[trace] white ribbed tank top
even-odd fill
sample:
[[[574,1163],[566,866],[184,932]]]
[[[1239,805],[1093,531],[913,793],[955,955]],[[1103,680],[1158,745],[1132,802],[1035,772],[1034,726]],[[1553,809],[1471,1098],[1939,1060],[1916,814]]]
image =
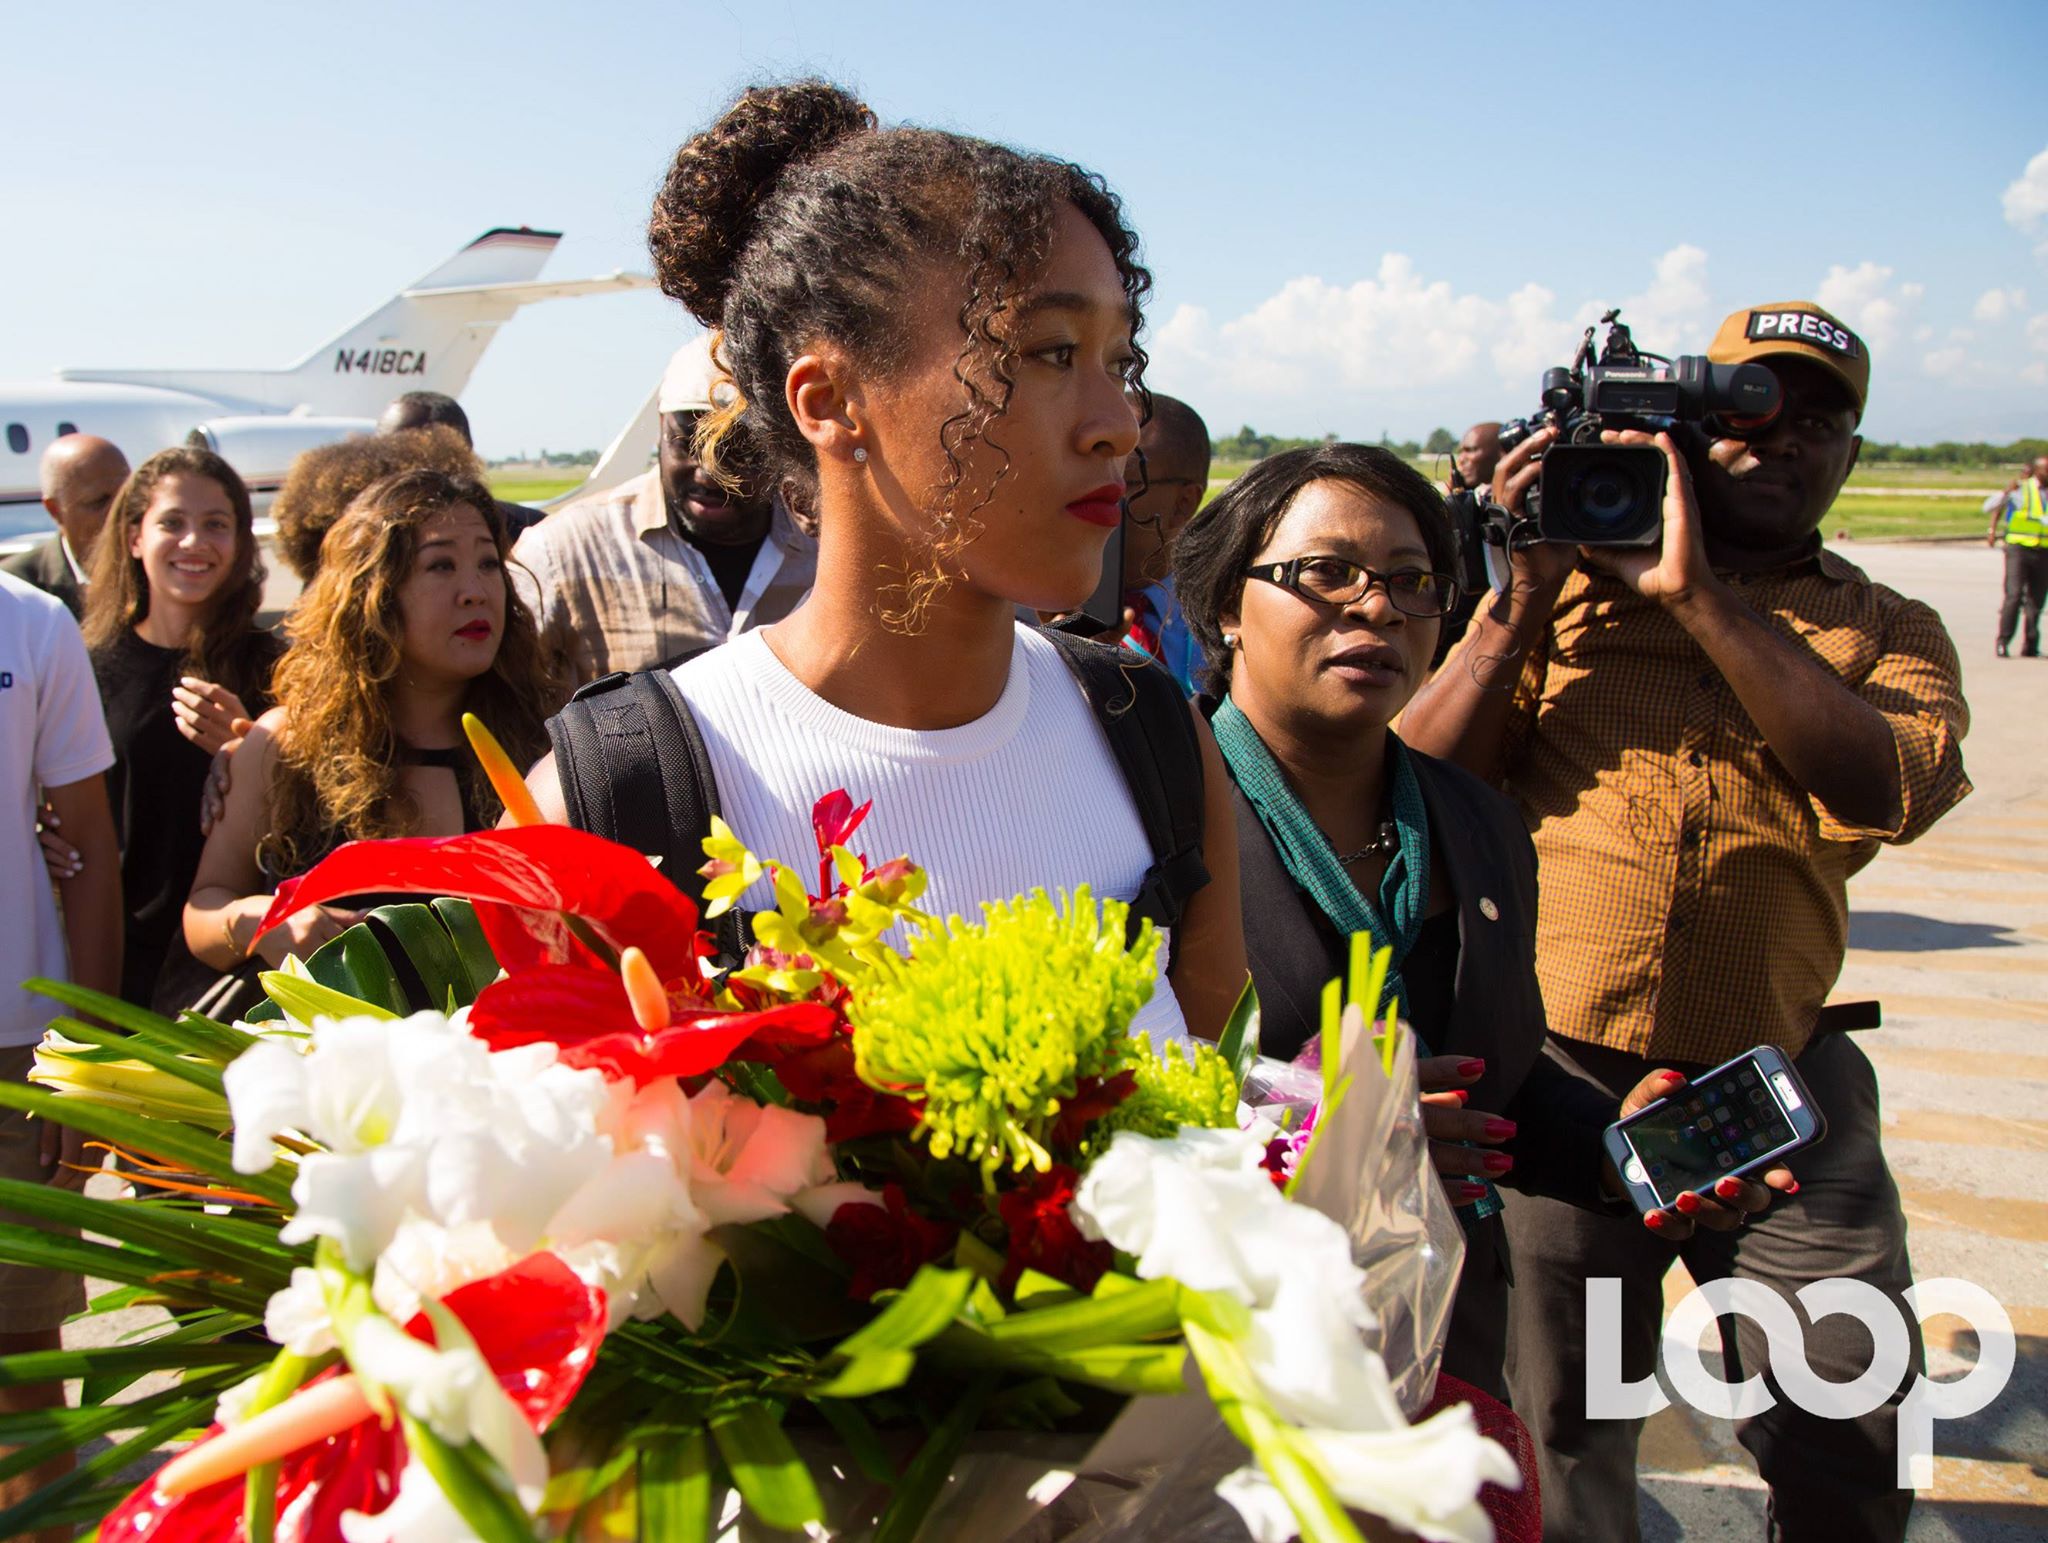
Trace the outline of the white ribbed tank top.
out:
[[[707,745],[724,819],[756,855],[782,861],[814,883],[815,840],[809,816],[816,799],[838,788],[874,807],[853,845],[877,863],[908,854],[930,875],[921,908],[978,921],[981,902],[1006,899],[1042,887],[1055,896],[1086,883],[1098,898],[1134,899],[1153,860],[1134,801],[1093,711],[1054,645],[1029,627],[1018,625],[1005,691],[989,714],[953,729],[920,731],[879,724],[848,714],[809,691],[778,659],[757,630],[685,662],[672,673]],[[1157,1046],[1188,1035],[1164,971],[1168,948],[1162,939],[1155,992],[1133,1025]],[[738,904],[756,910],[772,906],[771,886],[763,879]]]

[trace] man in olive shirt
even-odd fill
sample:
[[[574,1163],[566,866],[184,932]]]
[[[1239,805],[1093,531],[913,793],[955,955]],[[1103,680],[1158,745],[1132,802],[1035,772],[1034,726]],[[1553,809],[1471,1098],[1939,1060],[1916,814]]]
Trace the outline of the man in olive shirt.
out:
[[[1969,792],[1959,746],[1968,724],[1955,648],[1933,610],[1875,583],[1821,544],[1818,529],[1855,462],[1871,363],[1861,339],[1809,301],[1740,310],[1725,321],[1708,354],[1719,362],[1765,361],[1785,388],[1778,416],[1752,439],[1660,438],[1669,478],[1661,549],[1532,547],[1516,554],[1510,590],[1482,604],[1467,636],[1406,713],[1403,739],[1501,782],[1530,824],[1541,867],[1537,959],[1555,1057],[1577,1076],[1619,1094],[1657,1065],[1695,1074],[1766,1041],[1794,1058],[1828,1124],[1826,1140],[1789,1158],[1798,1185],[1736,1232],[1701,1231],[1675,1247],[1625,1208],[1610,1218],[1538,1198],[1510,1196],[1506,1212],[1515,1279],[1509,1331],[1513,1404],[1538,1441],[1546,1537],[1635,1538],[1637,1420],[1590,1419],[1586,1405],[1588,1335],[1619,1335],[1623,1377],[1640,1380],[1654,1368],[1664,1274],[1681,1257],[1697,1282],[1732,1276],[1763,1282],[1793,1305],[1815,1376],[1846,1383],[1871,1364],[1868,1332],[1840,1314],[1812,1321],[1790,1294],[1815,1279],[1857,1278],[1898,1302],[1912,1281],[1899,1196],[1881,1151],[1876,1080],[1864,1053],[1821,1018],[1846,950],[1847,882],[1886,843],[1911,841]],[[1772,1538],[1902,1538],[1913,1492],[1896,1487],[1897,1404],[1907,1387],[1859,1420],[1820,1420],[1786,1398],[1736,1428],[1771,1489]],[[1494,500],[1519,511],[1551,437],[1545,432],[1509,453],[1495,470]],[[1587,1281],[1621,1280],[1621,1323],[1588,1324]],[[1757,1323],[1737,1318],[1741,1368],[1767,1372],[1770,1350]],[[1908,1381],[1921,1366],[1916,1328]]]

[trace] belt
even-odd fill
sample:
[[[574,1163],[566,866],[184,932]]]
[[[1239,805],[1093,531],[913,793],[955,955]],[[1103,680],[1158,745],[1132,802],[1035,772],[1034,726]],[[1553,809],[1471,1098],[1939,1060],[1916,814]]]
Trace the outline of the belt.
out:
[[[1819,1010],[1809,1044],[1827,1034],[1853,1032],[1879,1028],[1882,1023],[1881,1003],[1874,1001],[1853,1001],[1826,1005]]]

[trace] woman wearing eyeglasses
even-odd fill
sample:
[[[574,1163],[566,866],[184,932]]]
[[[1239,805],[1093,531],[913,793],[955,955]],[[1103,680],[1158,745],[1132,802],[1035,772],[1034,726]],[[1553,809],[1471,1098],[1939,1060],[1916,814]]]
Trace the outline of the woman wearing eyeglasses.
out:
[[[1209,668],[1204,705],[1235,787],[1245,944],[1260,1002],[1262,1053],[1291,1059],[1316,1032],[1322,986],[1345,971],[1353,932],[1393,949],[1391,988],[1418,1040],[1425,1120],[1436,1165],[1467,1226],[1465,1260],[1443,1370],[1504,1400],[1507,1265],[1496,1183],[1603,1207],[1601,1133],[1618,1109],[1542,1055],[1546,1024],[1534,966],[1536,867],[1532,844],[1510,801],[1458,767],[1407,748],[1391,727],[1436,661],[1443,617],[1458,602],[1452,534],[1438,492],[1410,465],[1379,447],[1333,443],[1273,456],[1257,464],[1190,522],[1175,547],[1179,599]],[[1657,1096],[1648,1081],[1630,1104]]]

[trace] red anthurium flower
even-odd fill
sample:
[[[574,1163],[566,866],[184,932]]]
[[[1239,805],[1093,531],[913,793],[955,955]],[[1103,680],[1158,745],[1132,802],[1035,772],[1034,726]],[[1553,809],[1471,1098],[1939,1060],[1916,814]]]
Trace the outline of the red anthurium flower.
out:
[[[561,913],[579,917],[614,949],[640,946],[663,979],[695,977],[697,960],[711,951],[699,934],[698,909],[638,851],[567,826],[540,825],[442,838],[407,838],[347,843],[305,875],[281,884],[259,930],[267,929],[306,906],[366,893],[414,893],[470,899],[501,966],[513,973],[545,963],[603,963],[571,932]]]
[[[667,1028],[648,1032],[638,1025],[620,975],[602,967],[554,964],[511,975],[484,989],[470,1011],[469,1030],[495,1051],[542,1041],[554,1042],[564,1063],[644,1085],[665,1076],[694,1076],[717,1069],[749,1043],[771,1050],[821,1043],[835,1032],[839,1019],[831,1009],[816,1003],[785,1004],[751,1012],[721,1012],[669,982],[672,1021]]]
[[[939,1257],[953,1244],[958,1228],[912,1212],[901,1186],[892,1183],[885,1187],[882,1207],[859,1201],[838,1207],[825,1229],[827,1244],[853,1268],[848,1290],[850,1298],[866,1301],[878,1291],[906,1286],[922,1265]]]
[[[1082,1236],[1069,1210],[1078,1177],[1076,1170],[1066,1165],[1055,1165],[1020,1188],[1000,1195],[997,1210],[1009,1232],[1006,1267],[999,1285],[1009,1291],[1026,1267],[1089,1293],[1114,1261],[1114,1249],[1105,1241],[1092,1241]]]
[[[784,1087],[799,1103],[826,1105],[826,1139],[835,1144],[865,1136],[910,1131],[919,1119],[918,1107],[907,1100],[875,1090],[857,1076],[851,1038],[840,1034],[824,1044],[775,1057],[770,1064]]]
[[[506,1392],[539,1433],[570,1404],[596,1358],[607,1321],[604,1292],[586,1286],[553,1254],[543,1253],[449,1294],[443,1303],[465,1327]],[[344,1543],[340,1520],[345,1511],[380,1514],[393,1500],[410,1454],[396,1421],[387,1429],[373,1418],[298,1451],[280,1463],[274,1543]],[[178,1499],[158,1498],[147,1480],[102,1523],[101,1536],[130,1543],[244,1543],[244,1481],[230,1478]],[[405,1327],[414,1337],[433,1344],[435,1334],[423,1313]],[[201,1440],[219,1435],[216,1425]]]

